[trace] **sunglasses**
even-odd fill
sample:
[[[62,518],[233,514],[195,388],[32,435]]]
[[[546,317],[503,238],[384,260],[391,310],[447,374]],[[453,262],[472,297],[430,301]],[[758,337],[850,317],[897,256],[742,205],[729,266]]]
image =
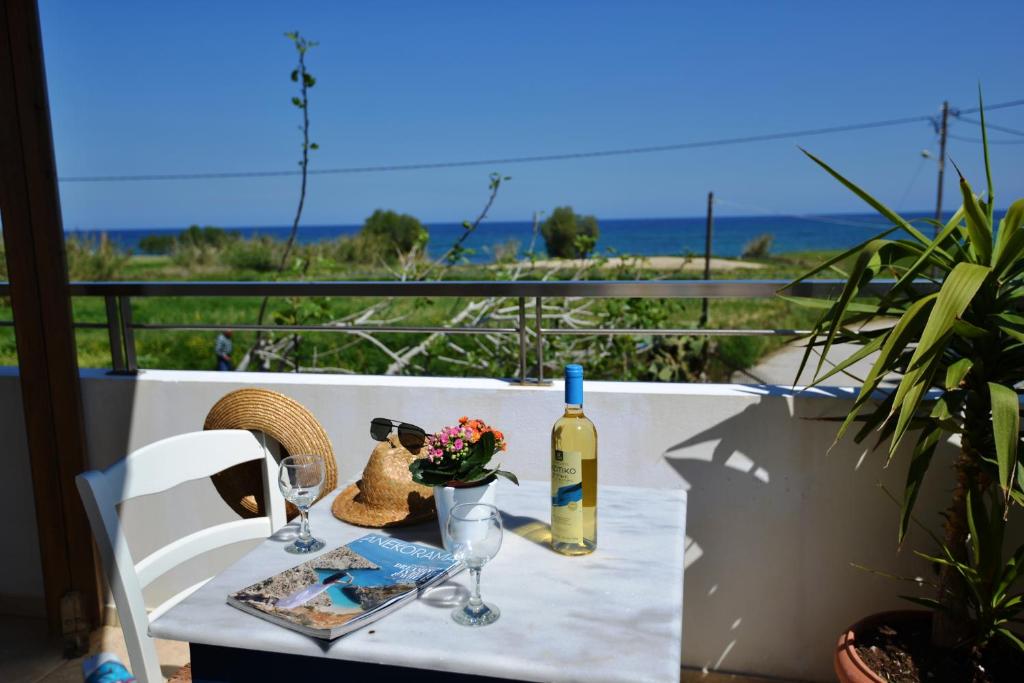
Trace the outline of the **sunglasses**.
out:
[[[400,443],[409,450],[418,450],[425,444],[426,432],[418,426],[385,418],[372,418],[370,429],[370,434],[376,441],[385,441],[395,427],[397,432]]]

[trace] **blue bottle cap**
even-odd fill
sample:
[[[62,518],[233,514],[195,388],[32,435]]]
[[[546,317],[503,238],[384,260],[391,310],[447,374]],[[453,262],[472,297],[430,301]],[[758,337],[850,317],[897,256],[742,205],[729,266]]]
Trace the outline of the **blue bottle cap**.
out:
[[[583,401],[583,369],[581,365],[577,364],[570,364],[565,366],[565,403],[572,405],[582,405]]]

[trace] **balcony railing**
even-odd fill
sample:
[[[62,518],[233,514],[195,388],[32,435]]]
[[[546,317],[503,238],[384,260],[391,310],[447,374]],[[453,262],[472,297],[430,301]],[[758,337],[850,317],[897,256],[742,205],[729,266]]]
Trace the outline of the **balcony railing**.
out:
[[[230,324],[231,329],[249,331],[361,333],[420,333],[517,335],[520,384],[543,383],[544,336],[559,335],[751,336],[803,336],[810,330],[790,329],[672,328],[544,328],[542,303],[545,298],[666,298],[689,299],[729,298],[771,298],[789,282],[783,280],[677,280],[609,281],[588,280],[584,281],[402,281],[244,282],[71,282],[71,296],[104,298],[106,322],[75,322],[75,328],[108,330],[113,372],[130,374],[138,371],[135,330],[209,331],[225,329],[223,324],[133,322],[131,299],[149,297],[303,297],[320,296],[343,297],[464,297],[471,298],[492,297],[518,299],[518,319],[513,327],[483,327],[333,324],[329,325]],[[845,283],[840,280],[818,280],[798,283],[786,290],[787,295],[805,297],[836,297]],[[527,360],[531,331],[534,344],[536,377],[527,378]],[[862,292],[879,295],[891,288],[893,280],[874,282]],[[528,299],[533,299],[533,326],[528,325]],[[9,283],[0,281],[0,297],[9,294]],[[923,292],[935,288],[931,282],[917,283]],[[13,326],[13,321],[0,321],[0,326]]]

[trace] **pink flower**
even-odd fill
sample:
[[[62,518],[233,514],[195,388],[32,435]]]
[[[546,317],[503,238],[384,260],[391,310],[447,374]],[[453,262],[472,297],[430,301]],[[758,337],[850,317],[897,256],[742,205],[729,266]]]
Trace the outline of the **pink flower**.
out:
[[[464,445],[463,440],[460,438],[455,441],[454,446],[456,450],[460,451],[462,450]]]

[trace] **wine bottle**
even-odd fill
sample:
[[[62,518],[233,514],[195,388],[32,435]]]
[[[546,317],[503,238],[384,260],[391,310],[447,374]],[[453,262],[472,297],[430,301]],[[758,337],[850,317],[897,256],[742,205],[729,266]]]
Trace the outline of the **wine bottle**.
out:
[[[575,363],[565,366],[565,412],[553,425],[551,444],[551,483],[552,503],[551,524],[552,546],[555,551],[569,555],[578,555],[594,552],[597,544],[597,432],[594,425],[583,413],[583,368]]]

